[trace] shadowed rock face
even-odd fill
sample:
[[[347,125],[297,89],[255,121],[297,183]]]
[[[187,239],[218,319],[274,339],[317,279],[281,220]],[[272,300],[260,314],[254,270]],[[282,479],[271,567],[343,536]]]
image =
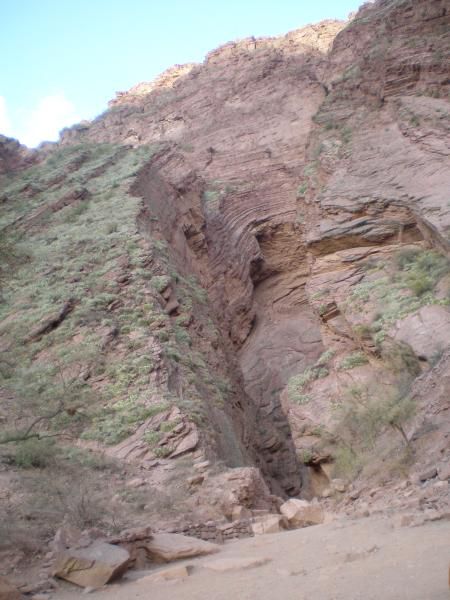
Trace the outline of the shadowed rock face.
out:
[[[195,274],[208,292],[210,310],[220,327],[220,355],[232,373],[236,394],[226,410],[230,420],[219,424],[219,453],[227,457],[241,443],[248,460],[259,465],[276,493],[298,495],[306,468],[296,456],[315,425],[329,425],[332,420],[331,406],[348,377],[330,365],[308,392],[314,401],[306,408],[295,403],[285,390],[289,379],[316,365],[325,350],[330,349],[339,357],[361,348],[374,357],[375,347],[363,343],[352,327],[373,317],[366,306],[355,312],[346,303],[357,286],[372,281],[362,265],[373,259],[389,262],[404,244],[426,245],[448,252],[450,223],[447,192],[450,187],[448,93],[449,13],[445,0],[383,0],[363,7],[350,24],[328,21],[272,39],[248,39],[226,45],[210,53],[203,64],[170,70],[152,84],[142,84],[116,97],[109,110],[91,123],[63,131],[61,146],[94,142],[119,143],[135,147],[159,142],[159,149],[139,172],[132,192],[144,200],[138,223],[140,235],[165,238],[185,272]],[[379,376],[379,364],[363,366],[361,379]]]

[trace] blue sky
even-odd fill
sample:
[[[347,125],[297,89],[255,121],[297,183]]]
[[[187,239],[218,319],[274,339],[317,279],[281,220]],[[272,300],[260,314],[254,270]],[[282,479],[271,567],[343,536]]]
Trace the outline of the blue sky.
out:
[[[0,133],[17,137],[29,146],[34,146],[44,139],[56,139],[57,130],[83,119],[90,119],[105,110],[108,101],[119,90],[125,90],[141,81],[148,81],[174,63],[201,62],[207,52],[228,41],[252,35],[258,36],[277,35],[326,18],[344,19],[361,4],[363,0],[223,0],[219,1],[192,0],[0,0],[0,20],[3,26],[0,41]]]

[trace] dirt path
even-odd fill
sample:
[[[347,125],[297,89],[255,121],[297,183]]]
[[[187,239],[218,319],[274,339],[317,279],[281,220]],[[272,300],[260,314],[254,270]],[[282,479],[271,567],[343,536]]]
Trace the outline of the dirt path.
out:
[[[450,522],[437,522],[414,528],[395,528],[391,519],[372,518],[356,521],[347,521],[242,540],[225,545],[220,553],[212,557],[191,560],[178,563],[193,566],[190,577],[180,581],[164,582],[146,582],[137,580],[150,572],[130,573],[128,577],[135,580],[112,585],[95,593],[94,597],[104,600],[125,600],[140,599],[163,600],[271,600],[275,597],[284,600],[449,600],[448,571],[450,560]],[[208,561],[225,558],[240,558],[244,557],[267,558],[270,562],[251,569],[217,573],[201,566]],[[65,587],[57,596],[59,600],[70,600],[86,596],[78,589]]]

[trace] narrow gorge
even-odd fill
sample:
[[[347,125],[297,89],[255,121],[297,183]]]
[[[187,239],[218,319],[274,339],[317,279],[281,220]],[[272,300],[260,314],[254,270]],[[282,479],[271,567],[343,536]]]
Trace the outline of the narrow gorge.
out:
[[[289,497],[317,498],[336,513],[359,514],[375,486],[396,486],[404,475],[448,462],[450,429],[445,381],[450,371],[450,72],[450,13],[445,0],[381,0],[365,4],[349,22],[325,21],[278,37],[233,41],[209,53],[201,65],[177,65],[153,81],[117,94],[105,114],[62,131],[60,141],[30,151],[9,138],[0,137],[0,231],[18,247],[17,260],[0,307],[1,422],[9,432],[35,422],[48,433],[63,432],[62,455],[66,464],[76,464],[82,479],[95,470],[84,456],[98,453],[123,465],[125,475],[113,471],[106,490],[97,478],[92,489],[108,493],[133,525],[142,518],[200,520],[233,518],[233,507],[267,509]],[[254,478],[236,491],[234,471],[242,468]],[[198,461],[212,471],[206,478],[197,474]]]

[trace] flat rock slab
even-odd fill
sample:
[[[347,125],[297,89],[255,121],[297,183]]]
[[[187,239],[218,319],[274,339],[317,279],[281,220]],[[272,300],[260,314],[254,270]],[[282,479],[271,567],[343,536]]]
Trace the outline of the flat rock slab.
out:
[[[77,585],[84,587],[98,588],[119,577],[126,571],[130,562],[130,555],[128,551],[122,548],[103,542],[98,542],[84,548],[69,549],[63,552],[58,556],[54,570],[54,575]]]
[[[150,559],[156,562],[168,562],[180,559],[212,554],[217,552],[221,549],[218,545],[195,538],[179,534],[167,533],[154,533],[152,539],[145,543],[145,549]]]
[[[151,539],[153,536],[152,530],[150,526],[144,526],[146,527],[135,528],[129,529],[122,531],[119,535],[108,538],[107,541],[112,544],[132,543],[134,542]]]
[[[252,524],[252,531],[255,535],[259,535],[279,532],[284,518],[280,515],[273,515],[272,514],[259,517]]]
[[[323,523],[325,519],[324,511],[320,505],[315,503],[309,503],[308,501],[297,499],[290,499],[281,506],[280,509],[281,514],[287,518],[291,527],[305,527],[311,525],[315,525]]]
[[[271,559],[266,557],[245,557],[241,558],[237,557],[235,558],[225,558],[208,561],[202,564],[202,566],[208,569],[219,572],[224,572],[248,569],[261,566],[271,561]]]
[[[166,581],[182,580],[188,577],[192,568],[188,566],[174,566],[169,568],[160,570],[156,572],[138,579],[138,583],[144,583]]]

